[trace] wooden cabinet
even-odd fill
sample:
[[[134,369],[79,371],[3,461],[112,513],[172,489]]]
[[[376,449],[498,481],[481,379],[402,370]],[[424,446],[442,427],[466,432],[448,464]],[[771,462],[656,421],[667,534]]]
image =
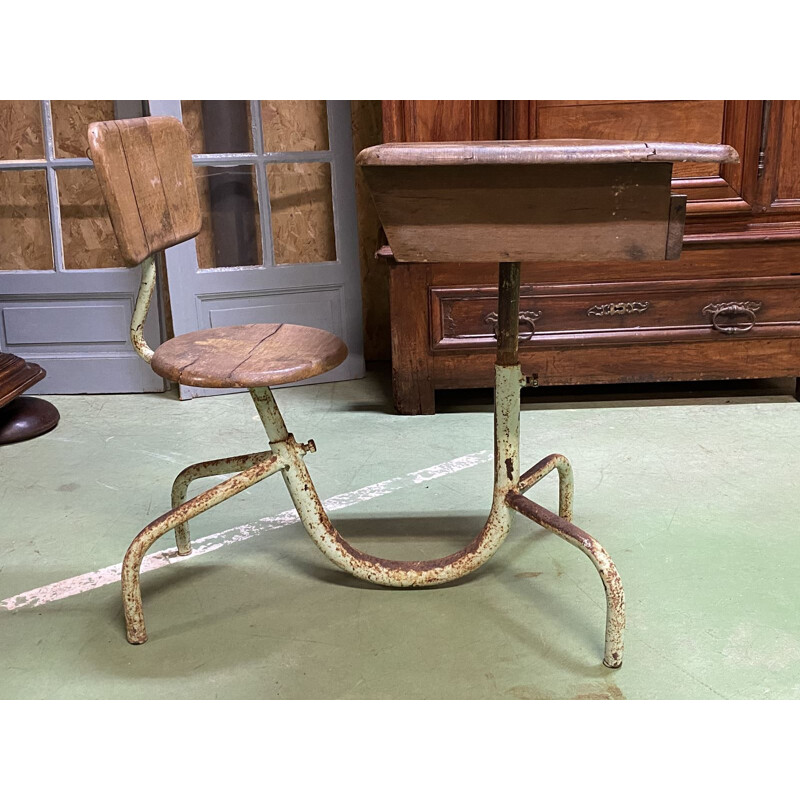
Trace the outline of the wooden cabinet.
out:
[[[523,264],[520,328],[523,370],[537,374],[540,385],[800,376],[800,101],[562,101],[384,101],[384,141],[449,141],[498,139],[585,138],[730,143],[740,153],[740,164],[675,165],[673,191],[688,196],[686,231],[681,259],[672,262]],[[390,264],[390,296],[394,398],[400,414],[433,413],[435,389],[492,386],[497,264]]]

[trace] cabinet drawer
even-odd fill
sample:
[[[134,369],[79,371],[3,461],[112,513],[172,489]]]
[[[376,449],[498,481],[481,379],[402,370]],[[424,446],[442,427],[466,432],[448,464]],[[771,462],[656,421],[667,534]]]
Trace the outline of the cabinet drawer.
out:
[[[522,285],[520,300],[520,335],[523,348],[532,338],[551,344],[593,344],[634,342],[800,336],[800,277],[727,279],[708,281],[664,281],[576,284]],[[485,349],[494,347],[498,289],[493,286],[471,287],[430,287],[431,344],[434,351],[444,349]]]

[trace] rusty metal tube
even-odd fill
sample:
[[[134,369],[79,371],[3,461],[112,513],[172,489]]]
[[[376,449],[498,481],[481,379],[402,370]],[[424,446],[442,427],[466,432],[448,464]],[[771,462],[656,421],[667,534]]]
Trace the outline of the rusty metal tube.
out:
[[[147,639],[142,606],[140,583],[140,570],[145,554],[155,541],[170,530],[282,469],[285,465],[280,456],[274,454],[269,458],[226,480],[159,517],[143,529],[134,539],[127,551],[122,564],[122,592],[128,642],[135,644],[144,643]]]
[[[265,460],[271,456],[272,452],[268,450],[249,454],[200,462],[192,465],[181,471],[175,479],[172,487],[171,498],[172,507],[176,508],[185,502],[189,485],[194,481],[200,478],[228,474],[245,470]],[[188,522],[182,522],[175,527],[176,544],[179,555],[188,555],[191,551],[191,545]]]
[[[518,352],[519,326],[519,303],[521,266],[520,262],[500,262],[499,267],[498,296],[498,319],[496,364],[503,366],[509,366],[519,363]]]
[[[620,577],[612,560],[603,547],[591,536],[570,522],[563,519],[515,491],[509,491],[506,501],[510,507],[547,529],[553,532],[586,554],[590,559],[599,573],[605,589],[607,608],[604,657],[603,662],[607,667],[618,668],[622,665],[623,653],[623,635],[625,624],[625,605],[623,588]]]
[[[554,469],[558,469],[559,481],[559,516],[571,523],[573,515],[574,479],[571,465],[567,458],[560,454],[551,454],[540,461],[524,473],[520,478],[517,490],[522,494],[529,490],[532,486],[547,475]]]
[[[142,359],[148,363],[151,362],[154,352],[147,344],[143,336],[144,325],[152,299],[156,283],[156,268],[154,256],[150,256],[141,263],[141,275],[140,286],[134,308],[130,325],[130,338],[135,350]]]
[[[282,475],[304,527],[317,546],[333,563],[354,576],[385,586],[404,587],[442,584],[459,578],[475,570],[487,561],[504,541],[510,529],[511,516],[504,498],[519,480],[519,395],[523,381],[520,366],[496,366],[495,429],[495,480],[492,506],[485,526],[472,542],[464,548],[444,558],[421,561],[399,561],[372,556],[355,548],[342,537],[331,522],[319,498],[303,459],[305,449],[288,433],[270,390],[266,388],[252,389],[251,393],[270,440],[272,451],[288,464]]]

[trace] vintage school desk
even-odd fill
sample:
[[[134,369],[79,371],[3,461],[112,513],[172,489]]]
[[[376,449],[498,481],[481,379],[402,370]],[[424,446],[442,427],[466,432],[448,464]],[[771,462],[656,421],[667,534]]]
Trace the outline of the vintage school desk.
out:
[[[90,126],[90,150],[122,252],[131,266],[142,263],[142,285],[131,324],[132,340],[139,353],[164,377],[193,385],[248,388],[269,438],[269,450],[189,466],[175,479],[171,509],[142,530],[128,548],[121,572],[128,641],[146,642],[139,571],[146,552],[157,539],[174,528],[179,554],[190,553],[189,519],[274,473],[281,473],[307,533],[331,562],[354,576],[383,585],[401,587],[443,584],[474,571],[488,560],[507,537],[514,511],[523,514],[577,547],[589,557],[602,578],[607,600],[604,665],[621,667],[625,616],[622,583],[611,558],[597,541],[572,523],[572,470],[564,455],[550,455],[521,475],[519,463],[520,389],[535,382],[535,375],[523,375],[518,358],[520,261],[655,261],[679,258],[685,215],[685,197],[670,195],[672,162],[735,162],[738,154],[726,145],[577,140],[377,145],[362,152],[356,162],[364,172],[395,259],[406,263],[453,262],[470,269],[470,263],[492,261],[499,263],[493,493],[487,524],[470,544],[447,557],[426,561],[395,561],[364,554],[341,537],[323,508],[303,459],[316,445],[299,443],[287,429],[269,387],[320,374],[341,363],[347,351],[334,335],[316,329],[290,325],[249,325],[201,331],[174,338],[152,352],[140,335],[156,278],[152,255],[164,248],[197,235],[201,222],[187,138],[180,123],[167,117],[97,123]],[[555,468],[559,476],[559,511],[553,513],[524,497],[526,491]],[[197,477],[239,473],[186,502],[187,485]]]

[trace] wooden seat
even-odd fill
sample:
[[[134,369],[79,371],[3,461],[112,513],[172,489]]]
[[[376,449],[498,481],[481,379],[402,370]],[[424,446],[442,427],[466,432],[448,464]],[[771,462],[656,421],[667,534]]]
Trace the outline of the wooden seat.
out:
[[[252,324],[197,331],[176,337],[157,348],[151,362],[152,369],[164,378],[186,385],[211,388],[247,388],[279,385],[309,378],[327,372],[342,363],[347,355],[347,348],[339,338],[324,330],[289,324]]]

